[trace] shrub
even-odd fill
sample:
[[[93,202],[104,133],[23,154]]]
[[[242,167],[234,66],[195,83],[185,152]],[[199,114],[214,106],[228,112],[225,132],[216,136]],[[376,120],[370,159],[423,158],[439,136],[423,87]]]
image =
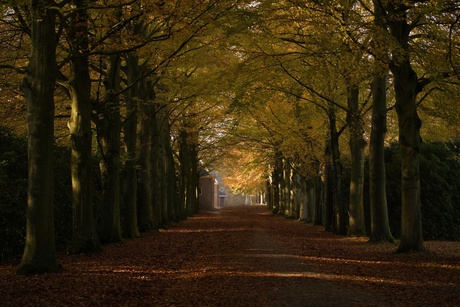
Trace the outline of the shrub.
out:
[[[460,240],[460,184],[457,179],[460,175],[460,158],[458,150],[453,144],[435,143],[424,143],[421,148],[420,162],[422,226],[423,234],[425,240]],[[387,182],[387,196],[390,225],[391,230],[394,236],[400,237],[401,211],[401,182],[400,153],[397,144],[394,144],[386,149],[385,155]]]
[[[26,224],[25,215],[27,203],[27,139],[16,136],[8,129],[0,126],[0,244],[1,248],[0,253],[0,262],[6,262],[17,261],[21,257],[24,247],[25,242]],[[70,154],[68,148],[55,146],[55,180],[54,209],[56,240],[56,246],[58,250],[65,250],[71,237],[72,223],[71,180],[69,173],[70,167]]]

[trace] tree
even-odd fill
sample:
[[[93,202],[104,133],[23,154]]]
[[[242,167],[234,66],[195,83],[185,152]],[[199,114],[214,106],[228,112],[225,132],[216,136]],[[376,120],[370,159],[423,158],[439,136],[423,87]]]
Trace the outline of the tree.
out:
[[[102,157],[100,163],[101,178],[103,191],[103,222],[102,231],[100,236],[102,242],[107,243],[122,242],[122,234],[120,216],[120,135],[121,128],[120,105],[118,94],[120,90],[120,72],[121,58],[119,54],[112,54],[107,64],[108,68],[107,79],[105,83],[105,99],[102,104],[102,112],[98,118],[97,135]]]
[[[348,89],[348,98],[347,96],[348,105],[347,120],[350,133],[349,143],[352,161],[351,166],[349,205],[349,217],[348,236],[366,236],[363,203],[364,171],[364,149],[366,145],[366,142],[364,138],[364,125],[362,117],[362,112],[359,108],[359,87],[356,85],[351,85]]]
[[[41,273],[58,271],[60,267],[56,259],[53,205],[54,180],[53,165],[54,121],[54,91],[57,72],[56,61],[56,55],[55,10],[53,1],[31,0],[29,5],[31,20],[31,44],[32,50],[27,71],[22,83],[21,88],[26,97],[28,134],[28,191],[26,243],[22,260],[17,270],[17,274],[24,274]]]
[[[71,52],[70,59],[71,64],[69,81],[67,86],[70,94],[71,102],[71,115],[68,125],[70,133],[71,159],[71,165],[73,213],[72,238],[68,251],[72,253],[92,252],[101,250],[101,246],[97,232],[93,215],[91,177],[92,151],[92,139],[91,116],[92,110],[91,99],[91,84],[88,57],[88,16],[86,0],[74,0],[75,11],[71,14],[68,38]]]
[[[387,205],[386,190],[386,175],[384,155],[386,127],[387,107],[387,100],[386,98],[388,69],[384,65],[380,64],[379,57],[387,58],[383,55],[374,59],[375,63],[375,71],[371,87],[372,97],[372,120],[369,151],[369,181],[370,195],[371,227],[370,240],[374,242],[393,242],[394,240],[390,230]],[[385,30],[382,18],[381,6],[374,4],[374,27],[375,42],[381,45],[374,48],[378,51],[385,53],[385,49],[382,45],[382,32]]]

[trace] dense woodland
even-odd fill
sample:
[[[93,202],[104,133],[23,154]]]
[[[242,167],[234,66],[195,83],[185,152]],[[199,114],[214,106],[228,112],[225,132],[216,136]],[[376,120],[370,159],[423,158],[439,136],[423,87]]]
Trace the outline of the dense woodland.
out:
[[[424,239],[460,239],[459,148],[458,102],[460,97],[460,1],[419,0],[303,1],[260,1],[228,0],[152,1],[20,0],[2,2],[0,70],[1,122],[0,164],[2,261],[23,251],[17,274],[59,271],[56,250],[65,247],[68,253],[88,253],[100,251],[103,245],[139,237],[141,233],[183,220],[197,212],[197,179],[199,169],[217,169],[226,176],[225,183],[238,192],[257,195],[275,213],[317,224],[339,235],[367,236],[374,242],[392,242],[398,238],[398,252],[424,252]]]

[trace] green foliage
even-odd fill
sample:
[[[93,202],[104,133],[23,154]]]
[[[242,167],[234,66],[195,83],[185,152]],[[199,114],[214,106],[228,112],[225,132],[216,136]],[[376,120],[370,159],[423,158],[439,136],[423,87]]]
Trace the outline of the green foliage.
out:
[[[460,240],[460,185],[458,178],[460,175],[460,157],[458,148],[458,144],[428,143],[422,144],[420,162],[421,187],[422,219],[423,236],[425,240]],[[395,237],[400,236],[401,210],[401,191],[400,180],[401,174],[399,149],[397,144],[392,144],[386,151],[385,155],[387,182],[387,196],[390,225],[391,230]]]
[[[0,126],[0,247],[0,262],[11,260],[20,256],[23,250],[25,239],[25,214],[27,198],[27,145],[26,140],[15,136],[6,128]]]
[[[56,146],[54,152],[55,156],[54,173],[55,180],[54,191],[54,209],[55,225],[56,245],[58,249],[65,249],[69,243],[71,238],[72,232],[72,194],[70,170],[70,150],[66,147]]]
[[[27,140],[16,136],[6,128],[0,126],[0,247],[0,262],[18,261],[22,254],[24,248],[26,228],[25,214],[27,203]],[[72,233],[72,201],[70,167],[70,153],[68,147],[55,146],[54,160],[55,174],[54,210],[56,241],[57,250],[63,251],[68,247]],[[97,161],[94,160],[93,184],[95,188],[93,196],[93,202],[100,202],[100,189],[97,183]]]

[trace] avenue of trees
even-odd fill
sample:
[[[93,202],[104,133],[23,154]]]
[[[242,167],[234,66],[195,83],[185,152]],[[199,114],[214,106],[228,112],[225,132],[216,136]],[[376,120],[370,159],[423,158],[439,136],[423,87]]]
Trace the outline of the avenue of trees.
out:
[[[259,194],[274,213],[325,226],[325,230],[348,236],[368,236],[373,242],[394,242],[393,219],[398,215],[398,252],[424,252],[424,221],[433,221],[422,215],[422,205],[438,204],[425,213],[439,218],[444,226],[428,225],[429,237],[458,240],[458,236],[434,236],[433,232],[459,233],[460,211],[454,185],[458,172],[458,116],[460,92],[460,1],[399,0],[261,1],[227,0],[153,1],[119,0],[94,1],[78,0],[2,1],[0,83],[2,124],[27,137],[27,155],[13,155],[11,148],[2,147],[0,181],[6,187],[11,166],[28,161],[23,180],[27,183],[27,199],[13,189],[4,212],[26,204],[24,253],[17,274],[51,272],[61,269],[56,256],[57,229],[68,229],[68,253],[98,253],[104,244],[116,243],[188,218],[198,211],[197,188],[199,169],[219,169],[234,191]],[[20,140],[2,128],[1,136],[10,147],[21,148]],[[63,228],[59,219],[64,207],[67,194],[72,218]],[[438,141],[429,147],[427,141]]]

